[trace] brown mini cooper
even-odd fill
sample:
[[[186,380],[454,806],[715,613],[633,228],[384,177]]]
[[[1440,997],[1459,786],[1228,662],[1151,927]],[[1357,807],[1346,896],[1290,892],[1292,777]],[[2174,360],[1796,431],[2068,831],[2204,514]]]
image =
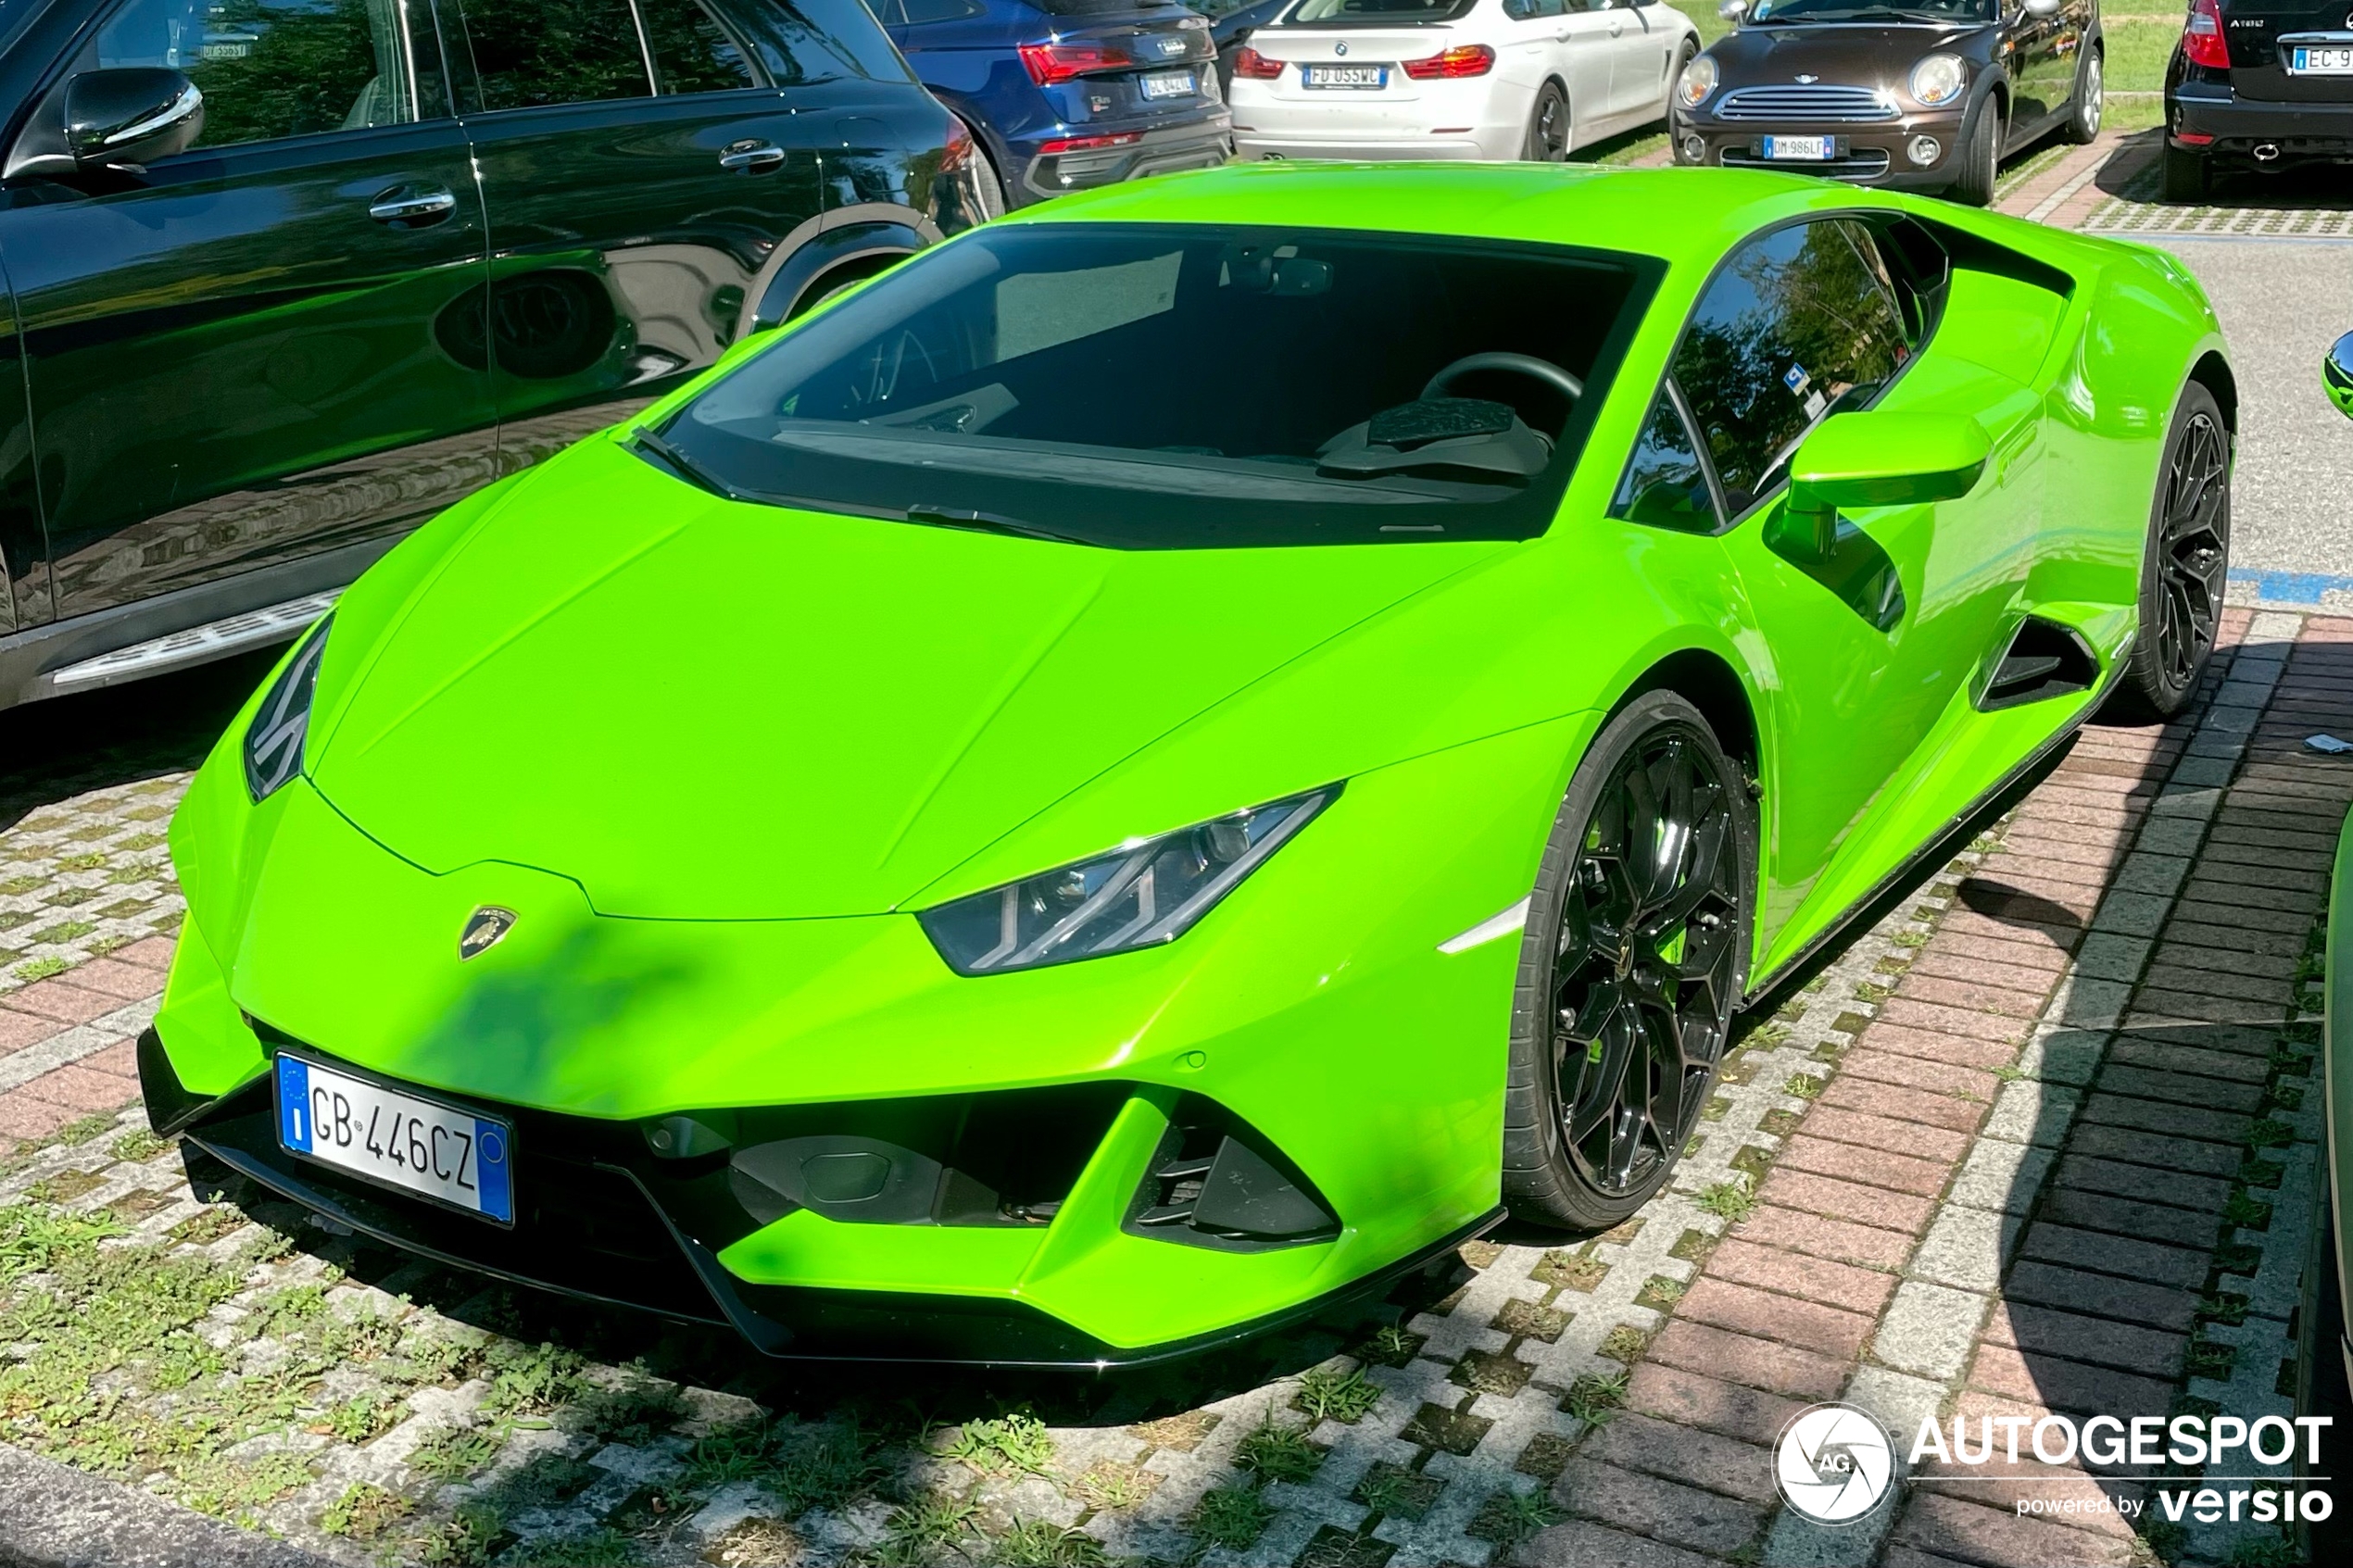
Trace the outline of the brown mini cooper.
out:
[[[1974,206],[1991,202],[1999,157],[2057,130],[2076,143],[2093,140],[2101,121],[2103,43],[2096,0],[1911,0],[1889,6],[1838,0],[1735,0],[1725,7],[1739,26],[1688,65],[1670,94],[1670,129],[1679,163],[1778,168],[1899,188],[1943,192]]]

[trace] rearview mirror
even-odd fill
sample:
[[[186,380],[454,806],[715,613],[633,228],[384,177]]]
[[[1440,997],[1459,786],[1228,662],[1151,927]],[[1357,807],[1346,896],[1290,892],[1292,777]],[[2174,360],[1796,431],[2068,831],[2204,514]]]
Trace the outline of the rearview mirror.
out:
[[[120,68],[82,72],[69,80],[63,102],[65,151],[80,168],[135,167],[187,150],[200,135],[204,122],[203,94],[185,75],[175,69],[157,68]]]
[[[2056,15],[2060,8],[2061,0],[2022,0],[2022,8],[2025,15],[2036,19],[2045,19]]]
[[[1718,15],[1724,21],[1736,25],[1744,19],[1748,8],[1747,0],[1723,0],[1718,8]]]
[[[2338,338],[2323,358],[2322,372],[2324,390],[2340,412],[2353,419],[2353,332]]]
[[[1805,439],[1792,462],[1788,495],[1783,507],[1768,526],[1767,545],[1793,561],[1827,561],[1835,552],[1839,509],[1921,504],[1957,498],[1973,489],[1990,457],[1990,440],[1982,426],[1968,415],[1911,412],[1860,412],[1833,415]]]

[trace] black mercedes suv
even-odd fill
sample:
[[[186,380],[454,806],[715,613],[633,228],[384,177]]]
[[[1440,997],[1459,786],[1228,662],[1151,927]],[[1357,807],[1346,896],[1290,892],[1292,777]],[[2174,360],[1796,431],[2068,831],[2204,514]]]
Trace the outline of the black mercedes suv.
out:
[[[2169,202],[2203,201],[2215,171],[2251,169],[2271,172],[2317,162],[2353,163],[2353,0],[2194,0],[2166,76],[2163,193]]]
[[[859,0],[7,0],[0,6],[0,706],[100,686],[290,637],[400,535],[465,494],[621,417],[711,363],[728,345],[963,224],[979,199],[971,136],[922,85]]]

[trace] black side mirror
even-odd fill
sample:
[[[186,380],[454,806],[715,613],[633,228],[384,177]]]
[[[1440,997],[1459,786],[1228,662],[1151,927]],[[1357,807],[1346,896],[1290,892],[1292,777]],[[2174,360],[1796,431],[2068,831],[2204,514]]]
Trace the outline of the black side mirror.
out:
[[[136,167],[187,150],[200,135],[206,117],[202,94],[182,71],[161,68],[120,68],[82,72],[68,80],[63,105],[65,151],[79,168]]]
[[[2353,332],[2348,332],[2336,340],[2324,357],[2322,369],[2324,390],[2335,407],[2349,418],[2353,418]]]

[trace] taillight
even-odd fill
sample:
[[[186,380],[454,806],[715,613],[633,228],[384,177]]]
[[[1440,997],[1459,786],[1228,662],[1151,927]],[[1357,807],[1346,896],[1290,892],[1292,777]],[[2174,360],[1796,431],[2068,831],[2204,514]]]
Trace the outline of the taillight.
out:
[[[1133,56],[1114,45],[1094,43],[1057,43],[1019,44],[1017,52],[1033,82],[1039,86],[1057,84],[1088,73],[1130,67],[1137,63]]]
[[[975,141],[968,127],[958,118],[952,115],[949,117],[941,166],[943,172],[958,172],[972,165],[975,148]]]
[[[2194,0],[2185,26],[2183,40],[2184,56],[2190,64],[2209,69],[2228,69],[2230,66],[2228,49],[2223,35],[2217,0]]]
[[[1089,151],[1132,144],[1140,141],[1140,133],[1132,132],[1047,140],[1039,148],[1041,155],[1051,156],[1081,151]]]
[[[1233,75],[1241,78],[1267,81],[1279,80],[1284,70],[1284,63],[1269,59],[1250,46],[1243,46],[1236,55],[1233,66]]]
[[[1453,45],[1432,56],[1403,62],[1403,69],[1408,77],[1416,80],[1471,78],[1483,75],[1492,69],[1496,56],[1493,48],[1484,44]]]

